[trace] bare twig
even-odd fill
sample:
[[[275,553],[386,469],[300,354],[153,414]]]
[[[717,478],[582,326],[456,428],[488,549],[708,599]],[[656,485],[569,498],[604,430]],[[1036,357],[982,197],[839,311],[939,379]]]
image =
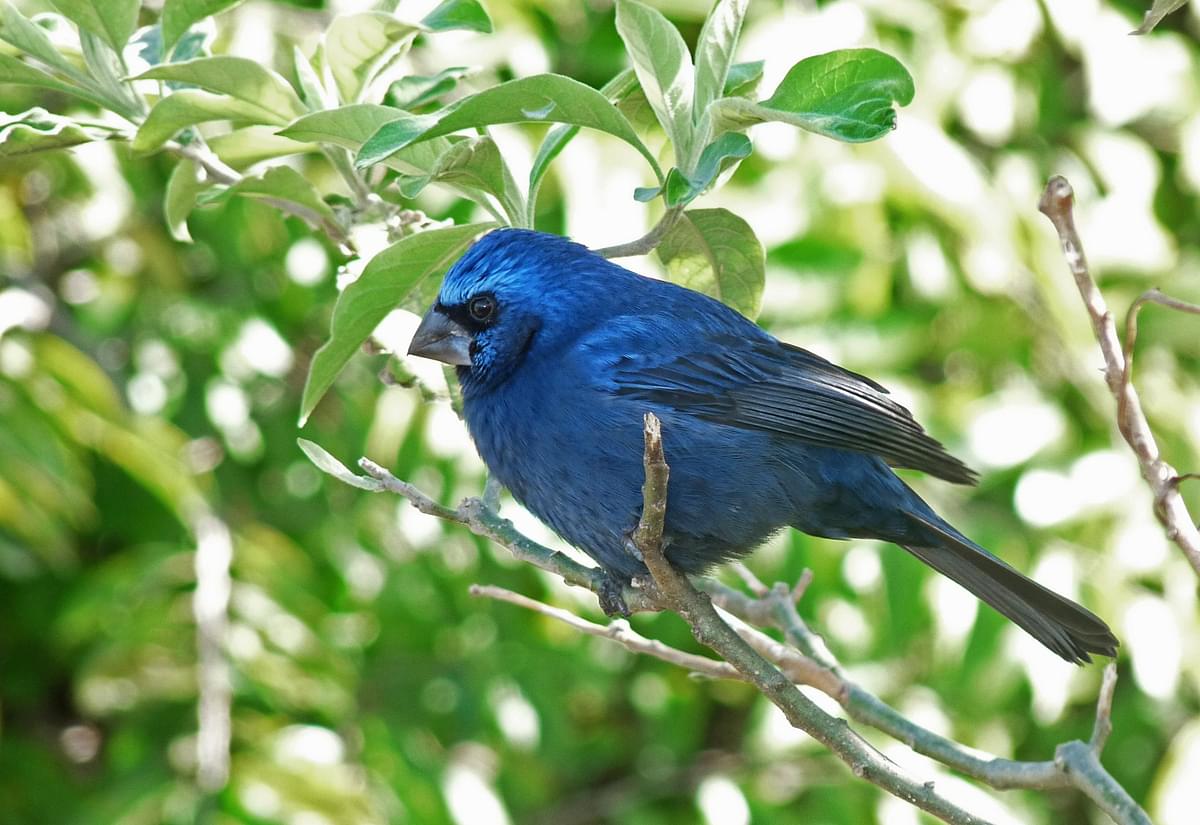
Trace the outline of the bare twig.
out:
[[[1136,313],[1140,305],[1150,301],[1189,312],[1200,309],[1168,297],[1154,290],[1145,294],[1134,303],[1126,322],[1126,349],[1122,348],[1114,322],[1102,295],[1090,273],[1073,217],[1073,190],[1065,178],[1056,175],[1048,182],[1039,204],[1039,210],[1049,218],[1057,231],[1067,263],[1085,305],[1104,360],[1106,381],[1117,404],[1117,421],[1120,432],[1138,459],[1142,474],[1154,494],[1156,515],[1164,527],[1168,538],[1180,548],[1196,573],[1200,577],[1200,533],[1178,489],[1179,475],[1173,467],[1163,460],[1140,403],[1138,394],[1130,379],[1130,367],[1132,347],[1136,337]]]
[[[609,259],[644,255],[654,250],[673,227],[683,211],[683,207],[672,207],[666,210],[658,222],[643,236],[633,241],[596,250],[597,254]]]
[[[378,464],[364,457],[359,460],[359,465],[367,475],[379,483],[379,488],[399,495],[409,500],[419,511],[438,518],[463,525],[477,535],[494,541],[506,548],[517,558],[563,578],[568,583],[598,592],[605,577],[598,569],[584,566],[562,553],[544,546],[521,534],[511,523],[489,508],[478,498],[467,498],[456,508],[450,508],[440,504],[410,483],[400,480]],[[632,612],[659,609],[656,603],[643,591],[626,586],[622,596]]]
[[[688,653],[643,636],[632,630],[624,619],[617,619],[606,625],[594,623],[566,610],[549,605],[500,587],[475,584],[470,587],[470,595],[501,600],[537,612],[560,621],[585,634],[613,640],[635,653],[647,655],[709,677],[742,680],[741,674],[731,665],[725,662]]]
[[[828,747],[851,768],[854,774],[950,823],[984,823],[982,819],[955,805],[936,793],[932,782],[922,783],[908,776],[849,728],[845,722],[828,715],[803,694],[783,673],[760,655],[719,616],[707,595],[695,589],[686,577],[671,565],[665,555],[662,539],[669,473],[665,459],[658,419],[648,412],[645,418],[645,483],[643,489],[643,515],[635,534],[635,541],[664,601],[687,621],[698,641],[714,650],[736,668],[782,711],[793,726],[804,731]]]

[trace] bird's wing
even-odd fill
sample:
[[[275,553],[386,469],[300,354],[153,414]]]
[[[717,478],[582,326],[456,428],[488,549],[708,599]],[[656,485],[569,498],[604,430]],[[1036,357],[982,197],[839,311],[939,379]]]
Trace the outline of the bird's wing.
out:
[[[751,337],[714,330],[688,343],[686,353],[673,348],[668,356],[658,347],[631,347],[610,362],[609,392],[666,406],[709,420],[738,427],[768,431],[811,444],[876,454],[893,466],[918,469],[955,483],[975,484],[976,474],[923,430],[908,410],[891,398],[882,386],[868,378],[842,368],[804,349],[785,344],[760,333]]]

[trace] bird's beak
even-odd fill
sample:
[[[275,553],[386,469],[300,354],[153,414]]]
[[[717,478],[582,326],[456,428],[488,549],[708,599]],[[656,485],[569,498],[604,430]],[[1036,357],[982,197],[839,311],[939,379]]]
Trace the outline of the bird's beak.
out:
[[[444,313],[434,307],[429,310],[422,320],[415,333],[408,350],[408,354],[432,359],[454,366],[471,366],[470,345],[471,341],[469,332],[463,327],[452,320]]]

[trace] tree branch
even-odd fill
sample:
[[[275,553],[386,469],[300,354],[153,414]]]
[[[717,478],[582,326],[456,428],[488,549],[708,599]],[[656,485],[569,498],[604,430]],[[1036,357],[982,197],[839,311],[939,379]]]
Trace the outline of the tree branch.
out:
[[[969,748],[918,725],[847,677],[819,636],[808,628],[795,607],[812,577],[806,570],[794,587],[780,582],[769,588],[743,566],[738,572],[755,595],[747,595],[709,578],[689,583],[652,549],[661,542],[669,470],[661,446],[661,433],[643,489],[643,515],[635,535],[640,553],[652,548],[646,564],[661,560],[648,587],[627,587],[622,594],[633,612],[672,609],[680,597],[679,578],[686,587],[682,614],[704,645],[715,633],[717,641],[709,645],[727,661],[696,657],[641,637],[620,621],[611,626],[598,625],[562,610],[498,588],[475,585],[471,593],[513,603],[565,622],[590,635],[609,637],[635,652],[647,654],[715,678],[734,678],[751,682],[782,709],[792,722],[831,748],[860,776],[938,815],[972,817],[934,794],[931,783],[921,784],[903,774],[841,721],[824,713],[795,688],[796,684],[812,685],[838,702],[852,720],[869,725],[948,767],[998,789],[1058,789],[1078,787],[1121,825],[1148,825],[1149,819],[1100,764],[1099,755],[1111,726],[1109,714],[1116,681],[1115,664],[1106,669],[1091,743],[1069,742],[1058,747],[1054,760],[1027,762],[1006,759]],[[603,585],[603,574],[524,536],[479,498],[467,498],[456,508],[446,507],[365,457],[358,462],[368,477],[353,477],[348,481],[369,490],[394,492],[410,501],[419,511],[460,525],[507,548],[515,557],[596,593]],[[784,634],[786,645],[760,632],[759,627],[774,628]],[[948,818],[950,822],[976,822],[981,820]]]
[[[1200,577],[1200,533],[1177,487],[1181,477],[1172,466],[1163,460],[1131,379],[1132,348],[1136,338],[1136,316],[1142,305],[1151,301],[1185,312],[1200,313],[1200,308],[1166,296],[1156,290],[1145,293],[1132,305],[1126,320],[1126,341],[1123,349],[1111,314],[1097,285],[1090,273],[1080,238],[1074,222],[1072,188],[1065,178],[1056,175],[1049,180],[1039,203],[1039,209],[1052,223],[1059,237],[1067,263],[1087,311],[1104,359],[1106,381],[1117,405],[1117,421],[1120,432],[1138,459],[1142,475],[1154,494],[1156,516],[1164,527],[1168,538],[1180,548],[1196,574]]]
[[[922,783],[909,777],[861,738],[843,721],[828,715],[803,694],[782,672],[761,656],[718,615],[707,595],[695,589],[686,577],[671,565],[665,555],[662,539],[669,471],[664,457],[659,420],[648,412],[645,417],[645,483],[643,489],[643,514],[635,535],[635,541],[665,603],[686,620],[697,640],[715,651],[731,664],[781,710],[793,726],[806,732],[830,749],[850,767],[854,774],[950,823],[981,823],[986,822],[936,794],[932,782]]]
[[[658,222],[643,236],[633,241],[617,245],[594,250],[598,254],[608,259],[637,256],[647,254],[655,249],[674,225],[684,210],[682,206],[668,208]]]

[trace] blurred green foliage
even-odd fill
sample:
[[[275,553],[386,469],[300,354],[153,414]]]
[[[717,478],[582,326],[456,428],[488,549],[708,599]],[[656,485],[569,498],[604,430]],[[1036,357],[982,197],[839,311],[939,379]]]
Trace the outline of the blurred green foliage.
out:
[[[0,821],[18,823],[473,823],[912,822],[916,815],[857,780],[743,685],[705,682],[510,606],[472,600],[469,583],[492,582],[596,616],[595,599],[509,560],[501,549],[417,515],[387,496],[350,489],[320,475],[295,447],[300,434],[348,461],[365,453],[447,503],[480,490],[483,470],[447,403],[394,383],[413,370],[435,385],[440,375],[373,351],[353,358],[301,433],[295,426],[308,361],[328,333],[340,253],[302,224],[259,202],[232,198],[190,217],[191,245],[174,241],[160,215],[173,160],[108,143],[2,161],[0,186]],[[742,214],[769,250],[763,325],[890,385],[938,437],[985,472],[974,491],[912,481],[975,539],[1109,618],[1125,643],[1107,766],[1160,823],[1194,822],[1200,754],[1200,644],[1195,577],[1160,534],[1132,459],[1117,437],[1094,343],[1053,237],[1034,203],[1048,173],[1066,173],[1079,193],[1081,230],[1114,312],[1152,284],[1188,300],[1200,298],[1200,53],[1196,12],[1177,12],[1146,39],[1127,38],[1145,4],[969,0],[898,3],[754,3],[739,54],[766,59],[766,90],[800,57],[830,48],[876,45],[902,59],[918,88],[895,133],[871,146],[843,146],[771,123],[750,132],[757,151],[706,205]],[[801,608],[860,681],[924,724],[1001,755],[1046,760],[1060,740],[1088,736],[1099,669],[1072,670],[891,547],[821,541],[789,532],[756,554],[751,565],[766,581],[816,573]],[[417,75],[471,63],[484,83],[552,70],[599,87],[625,66],[607,2],[489,3],[497,32],[420,39],[410,59]],[[196,785],[197,643],[193,606],[197,518],[215,513],[234,537],[226,651],[232,678],[232,762],[228,786],[211,796]],[[630,199],[645,164],[618,140],[583,133],[563,153],[545,186],[536,224],[596,246],[630,240],[647,226],[647,207]],[[1194,320],[1153,307],[1144,312],[1135,376],[1165,454],[1181,470],[1200,466],[1200,337]],[[312,42],[332,10],[253,1],[219,18],[222,47],[286,71],[292,44]],[[1096,822],[1098,815],[1077,793],[980,793],[886,739],[873,742],[980,814],[1004,822]],[[0,86],[0,111],[71,110],[67,97]],[[494,137],[519,172],[531,162],[538,127],[497,127]],[[426,189],[415,204],[436,219],[485,220],[472,204]],[[668,615],[633,619],[642,633],[693,650],[685,625]],[[706,4],[676,0],[658,5],[693,43]],[[402,352],[412,316],[394,316],[377,337]],[[336,189],[334,170],[312,156],[303,172]],[[545,530],[505,502],[521,529],[550,542]],[[632,118],[652,150],[663,143],[645,118]]]

